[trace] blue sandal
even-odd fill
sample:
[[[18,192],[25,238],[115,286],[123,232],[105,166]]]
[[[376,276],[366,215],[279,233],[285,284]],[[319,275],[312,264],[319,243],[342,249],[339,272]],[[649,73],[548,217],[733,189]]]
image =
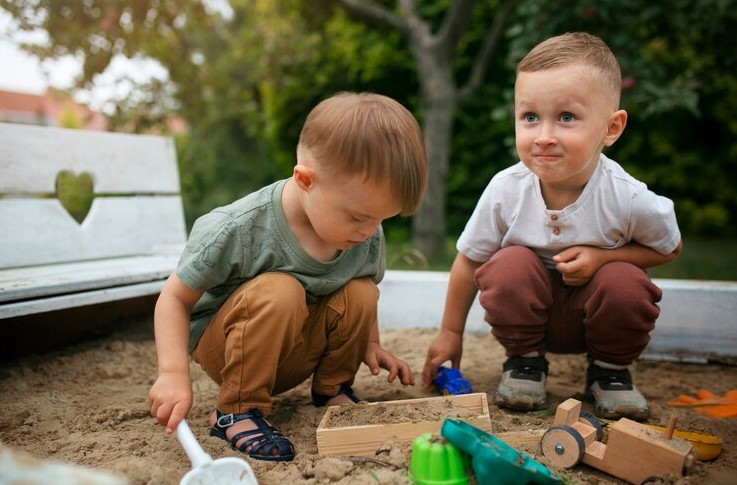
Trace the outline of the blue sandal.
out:
[[[312,397],[313,403],[315,407],[321,407],[326,405],[329,400],[340,395],[345,395],[354,403],[359,403],[362,401],[354,393],[351,387],[346,384],[342,384],[336,396],[328,396],[319,394],[312,390]]]
[[[226,414],[216,411],[216,421],[209,434],[224,440],[230,444],[231,448],[240,452],[254,459],[270,461],[291,461],[295,455],[294,447],[292,443],[264,419],[259,409],[255,408],[245,413],[239,414]],[[253,430],[244,431],[236,434],[231,438],[227,437],[226,432],[227,428],[244,419],[250,419],[258,427]],[[236,446],[238,441],[249,436],[240,446]]]

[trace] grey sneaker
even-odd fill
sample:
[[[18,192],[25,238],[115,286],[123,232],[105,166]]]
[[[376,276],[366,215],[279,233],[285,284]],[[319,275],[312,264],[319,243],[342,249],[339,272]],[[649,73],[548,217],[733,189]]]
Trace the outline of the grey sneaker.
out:
[[[634,385],[628,369],[607,369],[591,363],[587,370],[587,391],[593,398],[595,402],[595,414],[600,417],[608,419],[618,419],[624,417],[639,421],[644,421],[650,416],[647,401]]]
[[[548,368],[548,362],[543,356],[529,357],[514,356],[508,358],[504,364],[502,378],[494,396],[494,403],[500,406],[519,411],[529,411],[538,409],[544,406],[546,402],[546,376]]]

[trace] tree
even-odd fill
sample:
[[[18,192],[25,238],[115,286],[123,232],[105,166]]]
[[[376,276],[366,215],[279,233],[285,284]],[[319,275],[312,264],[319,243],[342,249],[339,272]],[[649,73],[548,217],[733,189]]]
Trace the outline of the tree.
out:
[[[390,95],[408,106],[423,124],[430,163],[430,183],[425,203],[412,222],[415,246],[430,256],[442,253],[445,233],[459,233],[490,175],[516,161],[514,151],[513,98],[514,66],[533,45],[546,38],[570,30],[585,30],[603,37],[619,58],[627,83],[622,102],[631,115],[627,131],[610,152],[624,167],[675,202],[682,229],[722,234],[736,225],[737,194],[728,182],[736,177],[737,127],[731,116],[737,106],[733,26],[737,18],[737,0],[657,0],[644,4],[639,0],[405,0],[230,0],[231,15],[222,16],[202,0],[0,0],[0,7],[11,13],[22,30],[41,30],[48,33],[49,45],[27,45],[27,50],[47,59],[71,53],[85,63],[79,86],[85,86],[118,55],[155,58],[169,71],[169,82],[141,86],[140,93],[117,101],[114,121],[125,130],[149,129],[172,111],[189,122],[191,134],[177,142],[188,220],[268,182],[290,174],[298,132],[310,107],[337,90],[370,90]],[[387,237],[408,232],[406,219],[388,221]]]
[[[414,246],[432,260],[441,258],[445,251],[446,221],[446,181],[449,167],[450,151],[454,122],[459,104],[464,102],[484,83],[490,61],[496,53],[507,19],[520,0],[507,0],[503,2],[493,20],[489,25],[467,78],[460,84],[456,79],[456,69],[454,63],[462,36],[468,27],[477,0],[457,0],[452,2],[443,15],[438,27],[434,28],[433,22],[422,17],[415,0],[397,0],[395,7],[390,8],[372,0],[337,0],[349,11],[366,21],[375,22],[401,33],[406,42],[416,64],[420,91],[419,109],[426,146],[429,168],[428,186],[426,195],[418,212],[413,219],[412,237]]]

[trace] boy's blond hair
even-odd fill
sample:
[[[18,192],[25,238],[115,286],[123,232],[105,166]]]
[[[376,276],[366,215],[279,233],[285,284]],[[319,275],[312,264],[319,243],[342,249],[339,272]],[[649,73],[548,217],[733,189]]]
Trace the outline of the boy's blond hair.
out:
[[[372,93],[359,93],[341,92],[319,103],[309,114],[301,131],[298,148],[308,149],[321,168],[330,173],[342,175],[360,175],[371,181],[390,182],[392,196],[401,206],[401,215],[413,214],[419,206],[427,183],[427,162],[421,130],[414,116],[398,102],[388,97]]]
[[[516,72],[534,72],[547,70],[575,64],[583,65],[591,69],[593,74],[602,80],[607,91],[612,97],[617,108],[619,104],[621,89],[621,71],[618,61],[605,42],[598,37],[584,32],[572,32],[547,39],[533,48],[519,63]]]

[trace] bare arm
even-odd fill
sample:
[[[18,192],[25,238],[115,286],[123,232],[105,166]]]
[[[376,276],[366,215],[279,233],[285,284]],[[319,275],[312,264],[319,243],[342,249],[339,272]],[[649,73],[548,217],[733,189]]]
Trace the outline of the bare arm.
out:
[[[450,359],[454,368],[459,367],[462,354],[462,338],[468,314],[478,291],[474,278],[475,270],[482,264],[468,258],[462,254],[458,253],[451,268],[440,332],[429,347],[423,369],[423,386],[428,387],[434,379],[438,365]]]
[[[159,423],[165,425],[167,433],[172,433],[178,424],[188,413],[192,404],[192,392],[189,377],[189,362],[188,347],[190,314],[192,309],[203,293],[188,287],[173,273],[168,279],[157,301],[154,316],[154,326],[158,365],[158,376],[149,393],[148,400],[152,415],[156,417]]]
[[[588,246],[575,246],[567,249],[552,258],[556,264],[556,268],[562,275],[565,283],[572,286],[577,286],[586,284],[601,266],[607,263],[617,261],[627,262],[644,269],[665,264],[677,258],[682,249],[682,242],[679,242],[677,248],[671,253],[664,255],[648,247],[635,243],[630,243],[616,249],[605,249]]]

